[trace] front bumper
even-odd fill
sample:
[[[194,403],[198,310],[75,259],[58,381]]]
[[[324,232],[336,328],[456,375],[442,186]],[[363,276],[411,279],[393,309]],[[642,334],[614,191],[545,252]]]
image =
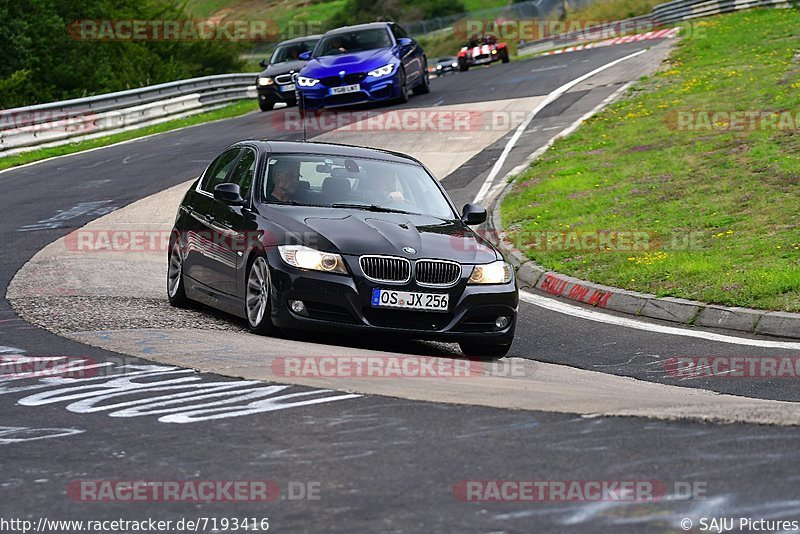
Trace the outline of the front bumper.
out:
[[[259,100],[261,102],[266,101],[270,101],[275,103],[282,102],[286,103],[288,105],[296,105],[296,90],[284,91],[279,90],[283,86],[276,84],[267,86],[256,86]]]
[[[401,286],[371,282],[362,276],[356,257],[344,257],[353,276],[340,275],[297,269],[283,264],[276,249],[272,249],[267,255],[271,269],[272,283],[272,317],[275,325],[282,328],[332,332],[351,331],[366,331],[399,334],[411,338],[450,341],[477,339],[496,344],[511,344],[514,334],[518,304],[518,292],[515,281],[501,285],[467,285],[468,272],[453,288],[436,289],[419,286],[413,281]],[[429,293],[449,293],[450,304],[448,312],[418,311],[376,308],[371,305],[372,291],[375,287]],[[302,300],[307,308],[304,314],[297,314],[290,309],[289,300]],[[496,328],[495,321],[498,316],[510,317],[509,324],[503,328]]]
[[[375,102],[391,101],[401,96],[400,75],[397,73],[376,79],[366,78],[358,83],[360,90],[355,92],[336,95],[331,94],[332,87],[326,86],[320,83],[313,87],[297,87],[302,96],[305,108],[309,110],[315,110],[325,108],[333,108]]]

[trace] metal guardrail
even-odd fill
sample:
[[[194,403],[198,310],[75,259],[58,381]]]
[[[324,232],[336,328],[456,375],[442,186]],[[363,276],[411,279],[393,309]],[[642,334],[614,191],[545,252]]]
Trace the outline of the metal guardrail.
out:
[[[229,102],[256,97],[255,82],[258,72],[209,76],[166,83],[89,97],[4,110],[0,110],[0,156],[14,154],[38,148],[53,146],[99,137],[143,127],[217,108]]]
[[[258,72],[212,76],[183,80],[101,95],[5,110],[0,110],[0,156],[10,155],[38,148],[53,146],[104,136],[150,125],[216,108],[230,102],[247,98],[256,98],[255,82]],[[796,5],[797,0],[673,0],[656,6],[650,14],[592,27],[579,32],[568,33],[520,44],[518,49],[521,54],[534,53],[557,42],[561,44],[591,41],[617,28],[630,28],[645,23],[661,26],[686,20],[759,7],[787,8]],[[537,12],[546,5],[551,10],[550,0],[537,0],[520,4],[514,11],[519,16],[526,10]],[[506,8],[502,11],[506,17],[512,13]],[[452,23],[441,19],[440,24]]]
[[[651,17],[658,23],[665,24],[736,11],[760,7],[770,7],[785,8],[790,7],[790,2],[786,0],[675,0],[655,6]]]

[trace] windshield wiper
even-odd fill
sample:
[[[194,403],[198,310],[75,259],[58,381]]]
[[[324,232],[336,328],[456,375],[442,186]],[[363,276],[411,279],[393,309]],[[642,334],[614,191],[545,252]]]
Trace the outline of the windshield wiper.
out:
[[[280,205],[285,205],[302,206],[307,205],[300,202],[293,200],[287,200],[283,201],[279,200],[275,200],[271,201],[267,201],[266,204],[275,205],[275,204]]]
[[[377,212],[391,213],[412,214],[412,213],[407,211],[390,208],[385,207],[373,204],[345,203],[335,203],[330,206],[336,208],[363,209],[362,210]]]

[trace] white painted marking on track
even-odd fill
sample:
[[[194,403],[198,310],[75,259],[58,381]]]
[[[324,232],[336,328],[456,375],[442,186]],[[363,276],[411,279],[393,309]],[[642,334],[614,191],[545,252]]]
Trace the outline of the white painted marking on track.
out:
[[[655,333],[697,338],[710,341],[765,348],[800,350],[800,343],[743,338],[714,333],[702,330],[696,330],[667,326],[609,314],[590,309],[577,306],[553,299],[524,291],[520,291],[520,299],[535,306],[582,319]]]
[[[0,445],[13,444],[25,442],[56,438],[83,433],[84,430],[72,428],[43,428],[21,427],[0,426]]]
[[[298,392],[288,385],[273,385],[257,380],[230,380],[211,382],[191,369],[153,365],[128,364],[117,366],[112,362],[98,362],[91,365],[92,360],[63,357],[30,357],[23,355],[26,351],[14,347],[0,346],[0,395],[26,392],[26,396],[16,402],[22,406],[38,406],[67,402],[66,410],[77,413],[107,412],[110,417],[133,417],[156,415],[161,423],[189,423],[237,417],[358,398],[362,395],[345,393],[327,389],[308,389]],[[29,430],[28,438],[59,437],[70,433],[56,432],[64,429]],[[4,427],[0,427],[0,445],[20,440],[2,435]],[[47,364],[44,372],[35,368],[33,364]],[[69,363],[49,365],[65,358]],[[24,382],[32,378],[39,378],[36,383]],[[87,378],[71,378],[77,375]]]
[[[84,202],[80,203],[67,210],[58,210],[57,214],[47,219],[41,220],[34,224],[24,225],[16,231],[31,231],[60,228],[67,222],[76,218],[86,216],[102,216],[114,211],[118,207],[106,205],[113,201],[111,200],[100,200],[102,201]]]
[[[475,198],[474,203],[480,203],[486,196],[502,168],[509,154],[531,122],[539,112],[571,88],[583,81],[601,72],[622,62],[637,56],[646,52],[648,50],[641,50],[618,59],[614,60],[568,82],[557,88],[535,107],[525,120],[520,124],[490,171],[484,183]]]

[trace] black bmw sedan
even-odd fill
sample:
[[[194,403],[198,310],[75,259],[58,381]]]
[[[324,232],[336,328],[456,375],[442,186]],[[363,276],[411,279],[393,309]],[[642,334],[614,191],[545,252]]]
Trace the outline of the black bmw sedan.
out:
[[[258,100],[261,111],[268,111],[273,109],[276,103],[283,102],[290,106],[297,104],[294,76],[307,64],[307,60],[299,59],[301,54],[312,51],[321,37],[321,35],[306,36],[282,42],[277,46],[270,57],[269,61],[262,61],[258,64],[265,69],[256,80],[256,87],[258,95]]]
[[[465,355],[493,358],[505,356],[513,340],[518,304],[518,291],[513,269],[496,249],[468,226],[483,223],[487,212],[478,205],[466,204],[460,216],[438,181],[420,162],[406,155],[387,151],[332,144],[250,140],[236,143],[220,154],[188,190],[180,206],[170,240],[167,287],[170,304],[181,308],[194,300],[244,318],[252,332],[269,335],[283,329],[340,332],[347,330],[388,333],[415,338],[458,342]]]

